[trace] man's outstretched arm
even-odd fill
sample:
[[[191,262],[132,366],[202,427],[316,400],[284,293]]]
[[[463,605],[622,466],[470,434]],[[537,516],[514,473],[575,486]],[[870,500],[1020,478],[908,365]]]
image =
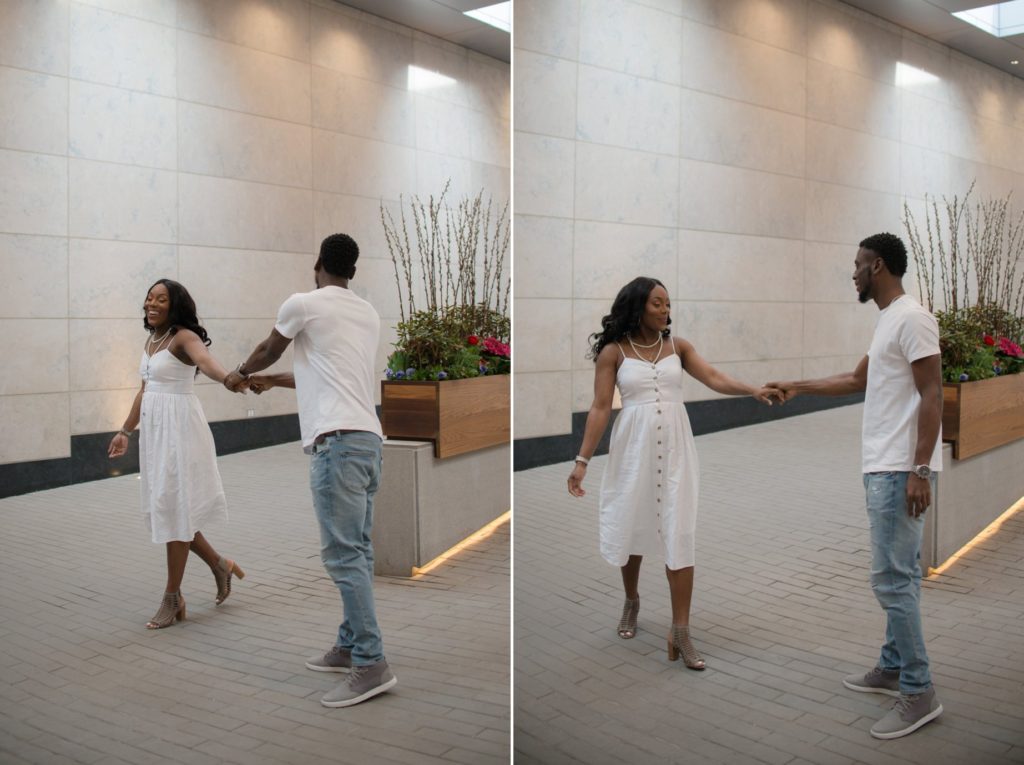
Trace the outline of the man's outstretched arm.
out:
[[[230,390],[236,390],[245,378],[253,373],[261,371],[277,362],[292,340],[282,335],[274,328],[265,340],[259,343],[247,359],[224,379],[224,385]]]
[[[781,391],[783,396],[783,401],[787,401],[798,395],[805,394],[831,396],[848,395],[865,391],[866,387],[869,358],[866,354],[852,372],[843,373],[824,378],[796,381],[779,381],[766,383],[766,387],[775,388]]]

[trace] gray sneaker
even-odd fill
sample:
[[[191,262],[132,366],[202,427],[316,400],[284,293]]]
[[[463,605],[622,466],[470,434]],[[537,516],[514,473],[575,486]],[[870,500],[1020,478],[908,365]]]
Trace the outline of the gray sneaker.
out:
[[[388,666],[387,661],[383,659],[371,665],[354,665],[345,681],[322,697],[321,704],[326,707],[344,707],[354,705],[387,691],[398,682]]]
[[[899,685],[899,672],[892,670],[884,670],[877,666],[865,674],[855,674],[849,675],[843,679],[843,685],[847,688],[854,691],[879,693],[895,697],[900,696]]]
[[[351,654],[350,650],[337,646],[333,646],[330,650],[321,656],[315,656],[306,661],[305,666],[310,670],[322,672],[333,672],[346,673],[350,671],[351,665]]]
[[[870,728],[870,732],[873,737],[881,739],[889,739],[898,738],[909,734],[941,715],[943,708],[936,698],[934,688],[929,688],[918,695],[901,694],[898,701],[887,715]]]

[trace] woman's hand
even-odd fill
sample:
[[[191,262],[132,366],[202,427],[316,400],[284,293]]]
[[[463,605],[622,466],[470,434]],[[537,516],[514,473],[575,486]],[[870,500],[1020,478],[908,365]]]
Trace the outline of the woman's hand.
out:
[[[571,495],[577,497],[583,497],[586,493],[582,486],[582,481],[586,474],[586,465],[581,462],[577,462],[568,479],[568,490]]]
[[[108,447],[108,457],[112,459],[123,456],[127,450],[129,439],[124,433],[118,432],[112,439]]]
[[[750,395],[760,402],[770,406],[777,400],[780,404],[785,403],[786,398],[784,392],[777,387],[763,386]]]

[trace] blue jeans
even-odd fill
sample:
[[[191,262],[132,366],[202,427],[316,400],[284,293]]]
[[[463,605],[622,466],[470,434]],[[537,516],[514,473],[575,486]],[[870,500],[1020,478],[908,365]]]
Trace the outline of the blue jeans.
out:
[[[340,591],[345,616],[339,627],[336,645],[351,651],[353,665],[372,664],[384,658],[381,635],[376,618],[373,591],[373,551],[371,539],[374,496],[379,486],[382,460],[382,441],[375,433],[357,431],[327,437],[322,444],[314,446],[311,460],[310,483],[321,539],[321,558],[325,569]]]
[[[924,515],[915,518],[907,513],[906,494],[908,472],[864,473],[864,482],[872,548],[871,587],[887,618],[886,636],[878,664],[883,670],[898,671],[900,692],[908,694],[918,694],[932,685],[924,642],[920,612],[920,592],[921,570],[919,560],[924,524]],[[932,480],[932,497],[936,487]]]

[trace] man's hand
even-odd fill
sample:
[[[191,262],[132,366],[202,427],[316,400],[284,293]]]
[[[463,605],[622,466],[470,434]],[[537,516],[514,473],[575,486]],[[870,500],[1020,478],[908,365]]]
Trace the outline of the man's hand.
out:
[[[249,390],[258,395],[267,390],[275,386],[275,381],[272,375],[252,375],[248,378]]]
[[[930,505],[931,501],[931,485],[929,480],[920,478],[912,472],[908,477],[906,491],[906,497],[907,511],[910,516],[916,518],[923,514]]]
[[[792,381],[786,381],[782,382],[777,381],[773,382],[768,382],[764,384],[764,388],[776,390],[779,403],[785,403],[798,395],[797,391],[795,387],[796,383]]]

